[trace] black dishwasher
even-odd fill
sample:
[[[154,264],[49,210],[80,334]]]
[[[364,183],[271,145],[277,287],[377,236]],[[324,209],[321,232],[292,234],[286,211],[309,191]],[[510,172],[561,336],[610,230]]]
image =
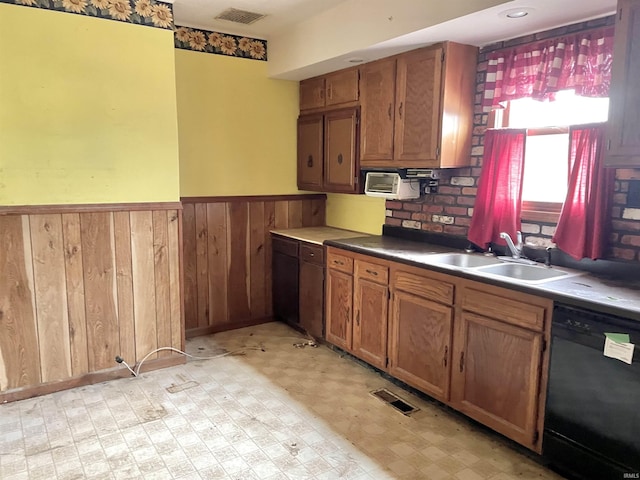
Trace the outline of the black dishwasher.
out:
[[[640,478],[640,347],[640,322],[558,304],[554,309],[552,328],[551,353],[543,448],[543,456],[562,473],[579,479],[608,480]],[[630,343],[636,344],[632,364],[603,356],[605,332],[630,334]]]

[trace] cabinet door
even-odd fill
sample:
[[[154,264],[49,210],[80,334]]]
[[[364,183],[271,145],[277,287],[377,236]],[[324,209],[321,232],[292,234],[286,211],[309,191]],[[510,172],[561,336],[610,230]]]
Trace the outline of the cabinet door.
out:
[[[362,278],[357,278],[354,290],[354,315],[353,338],[353,354],[372,365],[382,369],[386,369],[387,345],[387,322],[388,300],[388,287]]]
[[[351,350],[352,342],[352,315],[353,293],[353,277],[340,271],[332,269],[327,269],[326,292],[326,340],[335,345],[346,350]]]
[[[468,312],[463,310],[456,322],[452,371],[451,406],[516,441],[532,449],[536,439],[536,425],[538,417],[538,394],[542,354],[542,344],[543,334],[534,332]]]
[[[323,183],[323,139],[324,117],[321,115],[309,115],[299,117],[298,122],[297,173],[297,184],[299,189],[321,190]]]
[[[417,50],[398,57],[397,62],[396,91],[396,108],[394,142],[394,158],[399,166],[438,166],[437,155],[437,149],[439,145],[440,123],[440,110],[442,63],[442,48]]]
[[[610,166],[640,166],[640,99],[640,91],[637,86],[640,75],[640,55],[638,51],[640,43],[640,0],[618,0],[618,13],[615,29],[615,41],[613,59],[612,81],[610,91],[610,99],[606,164]]]
[[[389,373],[424,392],[442,401],[448,401],[450,372],[453,308],[404,292],[398,291],[393,294],[390,319],[389,340],[390,359],[389,364]]]
[[[272,258],[272,263],[273,269],[272,274],[273,316],[292,324],[297,324],[299,320],[298,304],[297,300],[298,296],[298,258],[284,254],[279,251],[274,250]]]
[[[357,102],[359,94],[359,86],[358,88],[359,74],[358,69],[348,69],[326,75],[325,80],[325,102],[327,107],[352,102]]]
[[[394,116],[396,59],[386,59],[364,65],[361,69],[361,116],[362,120],[360,150],[361,166],[379,166],[379,161],[391,162],[393,155]]]
[[[357,180],[357,133],[358,111],[355,107],[330,112],[325,115],[325,148],[324,191],[350,193],[356,192],[358,187]]]
[[[310,262],[300,261],[299,289],[299,310],[300,326],[304,328],[308,334],[317,339],[322,338],[323,334],[324,300],[324,267]]]
[[[323,108],[325,105],[325,81],[324,77],[320,77],[301,81],[300,84],[300,110],[305,110],[317,108]]]

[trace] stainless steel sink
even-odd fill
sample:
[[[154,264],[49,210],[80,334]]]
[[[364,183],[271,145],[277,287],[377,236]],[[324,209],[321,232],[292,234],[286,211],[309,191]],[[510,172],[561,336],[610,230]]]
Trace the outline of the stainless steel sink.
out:
[[[564,271],[551,268],[512,263],[500,263],[502,264],[483,267],[478,268],[475,272],[506,277],[528,283],[541,283],[548,280],[575,275]]]
[[[495,265],[501,264],[500,260],[494,257],[490,257],[479,255],[460,253],[450,253],[444,254],[429,255],[425,260],[433,263],[458,267],[463,268],[472,268],[484,266]]]

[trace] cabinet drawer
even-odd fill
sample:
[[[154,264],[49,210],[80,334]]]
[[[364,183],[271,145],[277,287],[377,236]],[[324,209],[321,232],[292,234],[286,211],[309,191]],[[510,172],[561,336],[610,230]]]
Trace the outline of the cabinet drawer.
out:
[[[324,265],[324,247],[320,246],[301,243],[300,246],[300,260],[306,262],[316,264],[322,266]]]
[[[279,237],[272,237],[272,245],[273,251],[282,253],[286,255],[298,258],[298,241],[294,240],[286,239]]]
[[[388,283],[388,272],[389,270],[387,266],[372,263],[360,260],[357,260],[355,264],[355,276],[359,278],[367,279],[376,283],[387,285]]]
[[[453,305],[454,291],[454,285],[450,283],[440,281],[403,271],[395,271],[392,284],[395,289],[403,291],[431,300],[449,305]]]
[[[353,274],[353,258],[341,254],[331,250],[332,251],[327,252],[327,267],[345,272],[346,273]]]
[[[462,309],[508,323],[537,331],[542,331],[544,326],[545,312],[545,307],[530,303],[516,300],[495,294],[481,291],[467,287],[463,290],[462,301]]]

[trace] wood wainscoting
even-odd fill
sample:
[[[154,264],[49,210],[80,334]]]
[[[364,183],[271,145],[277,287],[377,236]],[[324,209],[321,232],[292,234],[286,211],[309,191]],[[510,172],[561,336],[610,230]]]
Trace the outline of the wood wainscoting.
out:
[[[168,203],[0,207],[0,403],[130,374],[114,361],[119,356],[132,365],[158,347],[173,347],[182,350],[184,345],[181,291],[181,203]],[[159,367],[184,363],[184,357],[168,351],[162,351],[149,357],[148,367]]]
[[[326,195],[322,194],[302,195],[226,197],[198,197],[182,198],[184,223],[183,236],[185,320],[187,338],[271,321],[272,316],[271,269],[271,247],[270,230],[274,229],[321,226],[325,224]]]

